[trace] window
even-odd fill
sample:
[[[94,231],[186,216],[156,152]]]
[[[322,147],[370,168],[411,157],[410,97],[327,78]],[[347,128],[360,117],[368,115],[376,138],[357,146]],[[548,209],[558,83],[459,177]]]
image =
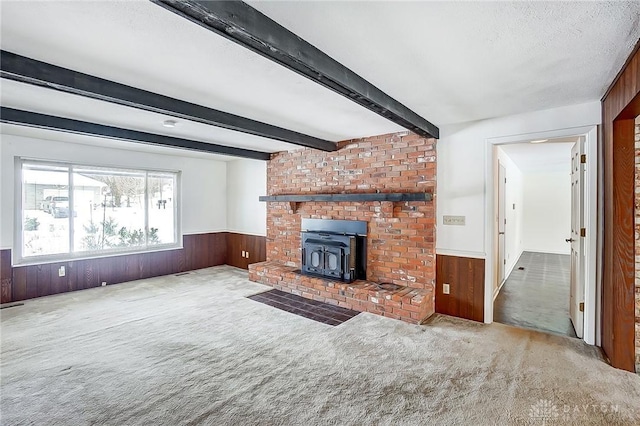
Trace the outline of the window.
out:
[[[20,164],[22,201],[20,215],[19,245],[22,261],[70,258],[125,252],[136,252],[178,246],[177,205],[178,173],[146,170],[120,169],[22,160]]]

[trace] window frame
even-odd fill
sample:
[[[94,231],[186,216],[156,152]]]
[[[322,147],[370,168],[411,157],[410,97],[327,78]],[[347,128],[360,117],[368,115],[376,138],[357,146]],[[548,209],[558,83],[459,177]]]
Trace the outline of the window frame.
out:
[[[120,165],[48,160],[26,157],[15,157],[14,178],[15,203],[14,214],[14,261],[16,266],[23,266],[89,259],[96,259],[127,255],[158,252],[183,248],[183,236],[181,223],[182,201],[182,171],[153,168],[136,168]],[[161,244],[149,245],[147,240],[143,247],[133,247],[113,248],[96,251],[90,251],[74,252],[73,242],[74,238],[74,198],[73,181],[74,167],[108,169],[137,172],[143,172],[145,176],[145,233],[148,239],[149,226],[149,199],[148,188],[149,175],[158,174],[171,174],[175,178],[173,203],[174,242]],[[66,253],[25,256],[23,243],[24,227],[23,209],[25,192],[23,176],[23,168],[24,164],[34,164],[48,166],[68,168],[69,178],[68,196],[69,200],[68,231],[69,249]]]

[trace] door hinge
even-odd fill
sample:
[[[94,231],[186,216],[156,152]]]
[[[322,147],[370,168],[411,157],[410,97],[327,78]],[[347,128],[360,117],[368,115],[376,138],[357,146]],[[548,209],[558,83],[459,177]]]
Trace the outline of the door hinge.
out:
[[[580,159],[580,163],[582,164],[586,164],[586,154],[581,154]]]
[[[580,236],[582,237],[586,237],[586,228],[581,228],[580,231]]]
[[[507,265],[506,264],[506,259],[504,259],[503,262],[503,264]]]
[[[580,312],[584,312],[584,302],[580,302],[579,305],[579,310]]]

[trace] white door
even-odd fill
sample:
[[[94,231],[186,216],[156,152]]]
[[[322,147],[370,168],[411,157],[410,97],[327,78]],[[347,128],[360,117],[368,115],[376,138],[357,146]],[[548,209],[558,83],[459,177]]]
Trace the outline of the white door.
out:
[[[498,183],[498,250],[498,276],[497,285],[500,286],[503,282],[505,278],[506,260],[505,240],[506,222],[506,203],[505,199],[506,195],[506,168],[501,164],[499,164]]]
[[[571,179],[572,184],[571,201],[572,206],[571,211],[571,237],[566,241],[571,243],[570,297],[570,317],[577,335],[579,338],[583,338],[584,320],[584,277],[582,273],[583,268],[584,250],[584,238],[581,233],[581,230],[584,226],[584,184],[585,164],[581,164],[581,157],[584,152],[584,141],[582,139],[573,146],[571,153],[572,158]]]

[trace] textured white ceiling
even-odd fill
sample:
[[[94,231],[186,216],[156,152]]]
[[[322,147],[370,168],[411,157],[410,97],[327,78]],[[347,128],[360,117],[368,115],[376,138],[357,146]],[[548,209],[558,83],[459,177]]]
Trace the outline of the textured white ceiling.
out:
[[[196,122],[178,119],[165,115],[124,106],[58,91],[4,79],[0,79],[1,105],[9,107],[107,125],[116,125],[123,128],[188,139],[266,152],[284,151],[299,148],[295,145],[220,128]],[[167,128],[162,125],[163,121],[173,119],[178,122],[175,128]]]
[[[145,144],[136,142],[116,140],[77,134],[23,126],[10,124],[0,123],[0,134],[5,135],[11,135],[23,137],[77,144],[117,149],[128,151],[145,152],[173,156],[177,155],[198,158],[205,158],[220,161],[233,161],[238,159],[238,157],[234,157],[189,150]]]
[[[640,36],[640,1],[587,2],[533,1],[472,2],[464,1],[433,2],[429,1],[247,1],[254,7],[331,56],[437,125],[457,123],[599,100],[623,64]]]
[[[640,36],[640,2],[494,2],[268,2],[249,3],[336,59],[437,125],[468,121],[600,99]],[[398,126],[324,88],[148,1],[1,1],[0,42],[2,49],[112,80],[334,141],[402,130]],[[119,126],[268,151],[287,149],[286,144],[222,130],[195,123],[183,123],[171,133],[158,125],[163,116],[53,92],[49,89],[20,87],[3,82],[0,94],[3,104]]]
[[[5,50],[154,92],[170,96],[334,141],[402,130],[398,126],[362,107],[260,56],[150,2],[149,1],[98,1],[2,2],[0,46]],[[140,122],[139,127],[155,127],[155,123]]]
[[[553,139],[547,142],[534,144],[528,143],[523,143],[500,145],[499,147],[508,157],[512,159],[518,168],[524,173],[559,172],[571,173],[571,149],[578,139],[578,136],[571,138],[563,138]]]

